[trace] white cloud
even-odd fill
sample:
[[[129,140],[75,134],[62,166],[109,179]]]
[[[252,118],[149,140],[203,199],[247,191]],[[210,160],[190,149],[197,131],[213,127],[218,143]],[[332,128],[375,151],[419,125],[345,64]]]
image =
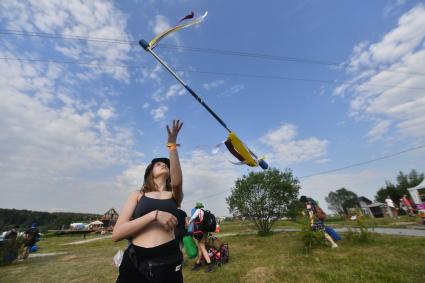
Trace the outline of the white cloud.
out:
[[[385,120],[380,120],[382,121],[377,121],[373,127],[374,128],[371,128],[367,134],[367,136],[372,142],[375,141],[379,140],[387,131],[388,133],[389,128],[391,124],[390,122]]]
[[[131,192],[141,188],[143,184],[143,178],[145,170],[147,166],[147,164],[140,164],[138,165],[132,165],[122,172],[122,174],[117,177],[116,180],[116,186],[120,191]]]
[[[406,0],[396,0],[394,1],[390,1],[384,8],[384,16],[388,17],[389,16],[397,11],[399,7],[405,4],[406,2]]]
[[[100,108],[97,112],[97,113],[101,119],[105,120],[109,120],[109,119],[114,117],[116,115],[114,109],[112,108]]]
[[[291,124],[284,124],[276,129],[268,132],[261,138],[261,142],[271,148],[272,152],[270,158],[276,162],[286,166],[288,165],[311,160],[323,160],[323,158],[326,154],[326,150],[329,143],[327,140],[321,140],[315,137],[311,137],[306,139],[298,140],[295,139],[298,133],[296,126]]]
[[[350,103],[350,113],[354,118],[366,119],[377,121],[367,135],[371,141],[377,141],[386,134],[406,138],[425,138],[425,127],[423,123],[425,106],[425,82],[423,72],[423,62],[425,62],[425,4],[419,4],[399,18],[397,27],[385,34],[380,41],[373,43],[361,42],[354,48],[348,71],[354,77],[348,81],[359,85],[357,86],[343,84],[334,90],[337,95],[350,90],[354,93]],[[397,87],[389,87],[390,84]]]
[[[179,84],[172,84],[164,93],[164,89],[163,88],[159,88],[152,96],[152,97],[156,102],[160,102],[168,100],[172,98],[173,97],[180,96],[184,95],[185,91],[185,89]]]
[[[247,169],[241,166],[236,166],[230,163],[225,154],[212,155],[202,151],[199,150],[191,152],[190,156],[182,159],[182,168],[184,175],[184,193],[185,197],[182,206],[188,211],[193,208],[195,203],[199,201],[203,203],[207,209],[211,209],[216,215],[228,215],[229,213],[225,199],[226,196],[230,195],[231,190],[237,178],[241,176],[240,170]]]
[[[63,1],[57,0],[45,1],[30,0],[21,2],[11,1],[0,1],[0,14],[8,29],[28,31],[29,32],[39,32],[61,34],[67,36],[76,36],[96,38],[107,38],[123,40],[131,40],[131,36],[126,31],[126,24],[127,18],[120,10],[115,7],[113,2],[97,0],[83,2],[79,1]],[[63,42],[55,41],[55,49],[64,56],[72,59],[96,64],[101,63],[109,65],[123,65],[123,62],[128,59],[128,54],[131,48],[128,44],[112,44],[81,40],[64,40]],[[115,79],[128,82],[129,78],[129,71],[125,68],[99,68],[88,67],[85,72],[98,75],[105,74],[113,76]]]
[[[97,103],[78,99],[67,89],[56,83],[66,70],[51,64],[31,63],[12,60],[8,61],[0,61],[0,85],[2,85],[0,109],[0,179],[2,180],[0,206],[5,207],[28,208],[44,210],[56,207],[65,207],[73,211],[86,211],[91,207],[88,201],[93,201],[106,192],[114,196],[113,182],[92,180],[105,170],[110,174],[117,166],[123,166],[142,156],[140,152],[132,150],[134,143],[132,131],[124,127],[118,127],[111,118],[116,115],[113,107],[99,107]],[[13,58],[14,54],[0,51],[0,56]],[[70,200],[79,201],[69,206]],[[114,201],[104,201],[110,205]],[[97,195],[92,191],[85,190],[96,190]]]
[[[203,84],[203,88],[207,90],[208,91],[209,91],[213,89],[217,88],[223,85],[224,84],[224,80],[216,80],[218,81],[213,81],[209,83],[205,83]]]
[[[164,120],[166,112],[168,111],[168,107],[163,105],[161,106],[157,107],[159,108],[152,109],[150,113],[155,121],[160,121]]]

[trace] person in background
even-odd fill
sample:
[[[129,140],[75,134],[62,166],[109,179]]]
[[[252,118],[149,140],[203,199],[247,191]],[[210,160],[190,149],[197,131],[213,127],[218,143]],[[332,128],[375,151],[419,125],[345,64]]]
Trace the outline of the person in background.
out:
[[[11,230],[6,233],[4,239],[9,240],[16,240],[17,236],[18,236],[18,232],[19,226],[14,226]]]
[[[301,196],[300,201],[305,204],[305,207],[309,221],[311,229],[314,231],[323,231],[325,239],[331,244],[331,248],[337,248],[338,246],[332,238],[325,230],[325,228],[324,221],[319,219],[317,216],[317,213],[315,207],[317,204],[314,200],[305,196]]]
[[[187,228],[188,224],[187,215],[185,211],[179,208],[178,207],[177,214],[177,220],[178,222],[176,227],[174,231],[175,233],[175,237],[177,241],[179,244],[180,249],[183,253],[183,237],[187,235]]]
[[[202,256],[207,263],[207,267],[206,272],[213,272],[215,269],[210,257],[206,248],[206,243],[208,236],[208,232],[203,231],[202,222],[204,213],[203,209],[204,207],[202,203],[197,203],[195,207],[196,210],[189,221],[189,224],[193,222],[194,223],[193,236],[196,240],[198,251],[198,256],[196,259],[195,264],[192,268],[193,271],[196,271],[200,269],[202,265],[201,262]]]
[[[387,199],[386,197],[385,201],[388,207],[389,208],[392,215],[390,215],[394,218],[398,218],[397,208],[396,207],[393,201],[390,197],[391,196],[387,196]]]
[[[24,239],[23,248],[22,259],[24,259],[28,258],[32,245],[33,247],[38,240],[39,242],[40,236],[39,231],[36,225],[36,223],[33,223],[31,227],[24,232]]]
[[[413,207],[410,201],[408,200],[407,195],[403,195],[403,197],[401,199],[401,204],[402,202],[405,207],[406,207],[408,211],[408,215],[412,216],[416,216],[415,215],[413,208]]]

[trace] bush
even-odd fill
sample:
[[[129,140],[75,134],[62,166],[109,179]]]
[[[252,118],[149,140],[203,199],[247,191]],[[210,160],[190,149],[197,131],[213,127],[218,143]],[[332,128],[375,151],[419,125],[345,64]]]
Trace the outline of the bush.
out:
[[[0,245],[0,265],[2,265],[10,263],[18,257],[21,247],[23,243],[23,239],[22,238],[18,238],[15,240],[3,240]]]
[[[313,248],[320,246],[326,246],[325,242],[324,233],[323,231],[313,231],[310,226],[308,216],[304,216],[304,221],[301,227],[300,236],[303,242],[303,247],[306,253],[310,253],[311,252]]]
[[[357,243],[363,244],[372,242],[373,240],[370,233],[368,228],[367,227],[359,217],[357,220],[357,226],[359,227],[354,228],[354,229],[348,225],[348,231],[346,235],[346,239]]]

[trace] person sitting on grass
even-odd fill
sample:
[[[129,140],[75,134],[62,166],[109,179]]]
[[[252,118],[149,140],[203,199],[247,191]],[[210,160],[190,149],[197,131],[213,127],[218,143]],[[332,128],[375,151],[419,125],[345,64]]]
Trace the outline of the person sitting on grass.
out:
[[[330,235],[325,231],[325,227],[324,222],[318,215],[317,211],[318,206],[316,202],[312,199],[305,196],[301,196],[300,201],[304,203],[307,213],[307,215],[309,219],[310,226],[313,231],[323,231],[326,240],[331,244],[331,248],[337,248],[338,246],[334,241]]]
[[[193,236],[196,240],[196,244],[198,249],[198,256],[196,259],[195,264],[192,268],[193,271],[198,271],[201,267],[201,262],[202,256],[207,263],[207,267],[206,272],[210,272],[214,271],[214,266],[211,261],[211,259],[206,248],[206,244],[208,236],[208,233],[203,230],[202,224],[204,213],[203,209],[204,207],[202,203],[196,203],[196,210],[189,221],[189,223],[194,222]]]

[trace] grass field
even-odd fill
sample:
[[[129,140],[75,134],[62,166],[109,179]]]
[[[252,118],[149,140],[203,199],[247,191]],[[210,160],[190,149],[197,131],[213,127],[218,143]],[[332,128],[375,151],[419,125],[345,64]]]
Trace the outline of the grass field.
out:
[[[190,270],[194,260],[187,260],[183,270],[185,282],[253,282],[257,283],[266,282],[425,282],[425,238],[373,235],[371,243],[363,244],[343,239],[339,248],[318,247],[306,255],[299,233],[277,233],[264,237],[252,235],[243,235],[231,236],[223,238],[230,246],[230,262],[212,273],[206,273],[202,270],[194,272]],[[0,282],[15,283],[26,282],[114,282],[118,273],[116,268],[112,266],[112,258],[117,250],[126,246],[126,242],[114,243],[110,238],[78,245],[62,245],[70,242],[82,240],[82,236],[63,236],[47,238],[39,242],[40,249],[37,253],[65,252],[67,254],[34,258],[0,267]],[[226,233],[247,232],[252,226],[237,222],[222,225],[222,231]],[[288,227],[295,225],[285,222],[278,225]]]

